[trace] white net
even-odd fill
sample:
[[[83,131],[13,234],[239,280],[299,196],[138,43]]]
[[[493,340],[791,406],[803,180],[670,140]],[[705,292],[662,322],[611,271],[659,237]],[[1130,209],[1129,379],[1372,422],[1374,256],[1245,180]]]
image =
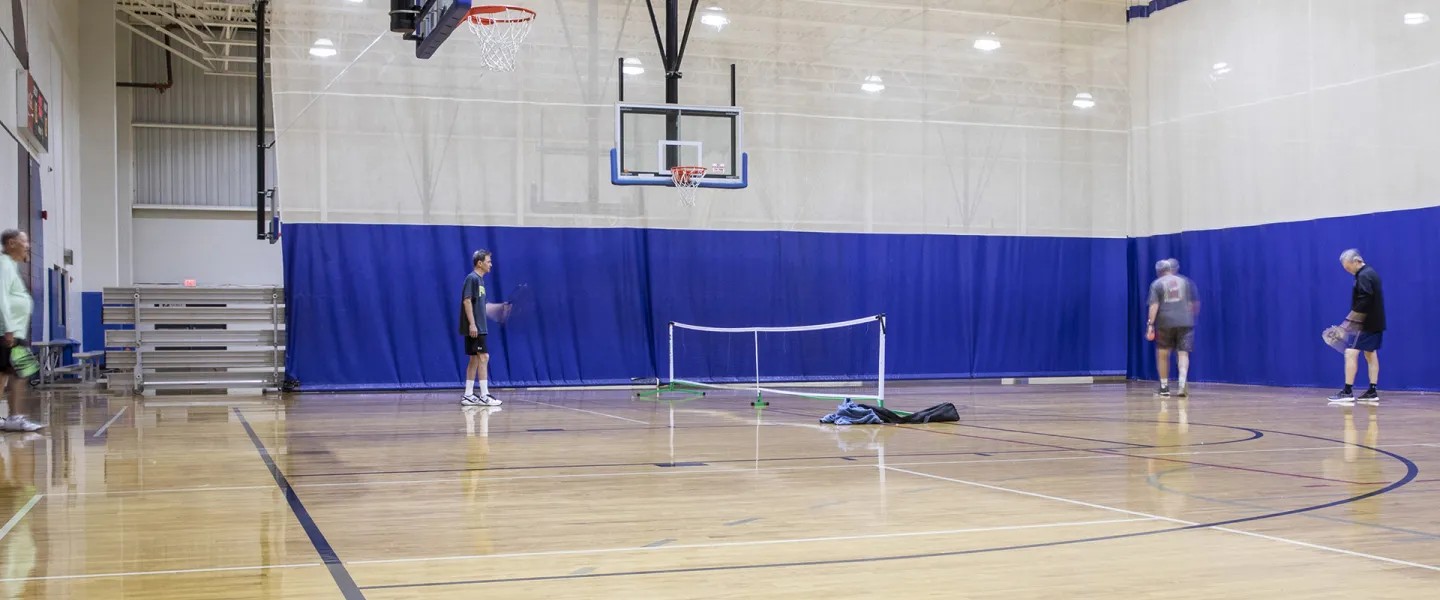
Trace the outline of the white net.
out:
[[[472,9],[465,21],[471,32],[477,36],[484,66],[492,71],[509,72],[515,69],[519,46],[529,32],[536,13],[528,9],[509,6],[482,6]]]
[[[705,167],[698,167],[683,166],[671,168],[672,182],[678,193],[681,202],[687,206],[694,206],[697,198],[699,186],[708,171]]]
[[[878,315],[842,322],[790,327],[712,327],[678,323],[671,323],[669,346],[669,377],[671,384],[704,388],[744,390],[757,396],[780,395],[836,400],[849,398],[858,402],[883,402],[885,382],[885,318]]]

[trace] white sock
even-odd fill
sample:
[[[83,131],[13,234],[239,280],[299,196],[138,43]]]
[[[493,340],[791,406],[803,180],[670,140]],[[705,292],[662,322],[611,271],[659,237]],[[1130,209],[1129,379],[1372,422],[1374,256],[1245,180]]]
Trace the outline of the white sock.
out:
[[[1183,388],[1186,386],[1186,382],[1187,374],[1182,372],[1179,378],[1178,382],[1179,387]]]
[[[489,395],[488,386],[488,379],[481,379],[479,382],[481,390],[481,395],[484,396]]]
[[[1169,382],[1168,378],[1161,380],[1161,388],[1165,388],[1169,386]]]
[[[468,396],[473,395],[474,381],[467,378],[465,389],[465,395]]]

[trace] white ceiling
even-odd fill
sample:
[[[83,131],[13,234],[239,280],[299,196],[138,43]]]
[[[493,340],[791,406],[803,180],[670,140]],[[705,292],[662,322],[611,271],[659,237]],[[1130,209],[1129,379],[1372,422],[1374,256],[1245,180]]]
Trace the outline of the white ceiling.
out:
[[[1094,94],[1098,105],[1084,115],[1102,125],[1124,122],[1127,116],[1125,10],[1130,0],[702,0],[699,11],[718,5],[731,22],[720,31],[695,22],[682,68],[684,94],[695,103],[728,102],[729,64],[738,64],[742,104],[794,106],[815,95],[867,97],[858,87],[868,75],[884,78],[886,100],[924,104],[928,115],[960,106],[970,118],[978,111],[1025,111],[1073,112],[1070,101],[1078,91]],[[463,24],[432,60],[415,60],[413,44],[388,31],[388,0],[272,0],[271,4],[271,62],[282,61],[281,76],[332,85],[343,72],[341,85],[370,86],[437,79],[453,83],[457,94],[482,94],[509,88],[525,90],[527,98],[546,92],[593,103],[598,92],[612,100],[617,56],[640,58],[648,73],[627,79],[627,100],[663,101],[663,80],[653,31],[644,0],[510,0],[540,13],[524,44],[517,73],[493,77],[475,64],[477,47],[463,38],[473,36]],[[156,43],[162,40],[156,26],[171,26],[173,52],[213,74],[252,75],[254,15],[248,0],[118,0],[117,20]],[[339,54],[319,60],[308,53],[318,38],[332,39]],[[993,37],[1004,45],[989,54],[972,48],[980,37]],[[524,77],[524,84],[506,85],[514,77]],[[663,31],[663,4],[656,7]],[[681,19],[690,5],[681,3]]]

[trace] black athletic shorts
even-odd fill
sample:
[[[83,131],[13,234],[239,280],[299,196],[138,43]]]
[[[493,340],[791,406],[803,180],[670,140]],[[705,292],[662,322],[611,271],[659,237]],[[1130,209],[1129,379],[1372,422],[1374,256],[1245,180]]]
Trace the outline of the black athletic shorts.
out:
[[[483,354],[488,354],[486,342],[487,335],[483,333],[475,337],[465,336],[465,351],[466,355],[473,356]]]
[[[5,346],[2,339],[0,342],[0,375],[17,375],[16,368],[12,360],[12,356],[13,348],[26,346],[27,342],[23,339],[16,338],[13,346]]]
[[[1186,352],[1193,352],[1193,327],[1177,327],[1175,328],[1157,329],[1155,342],[1158,349],[1175,350]]]

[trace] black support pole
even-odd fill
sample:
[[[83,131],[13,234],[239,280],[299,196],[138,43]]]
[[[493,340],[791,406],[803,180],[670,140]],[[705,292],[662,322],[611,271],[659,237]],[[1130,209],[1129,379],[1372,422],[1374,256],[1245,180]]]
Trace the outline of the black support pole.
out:
[[[679,104],[678,87],[680,75],[677,69],[679,63],[678,54],[678,29],[679,25],[678,8],[679,0],[666,0],[666,38],[664,50],[664,57],[666,72],[666,104]],[[679,128],[678,115],[672,113],[666,115],[666,139],[670,141],[679,141]],[[671,167],[678,166],[677,146],[669,146],[666,155],[667,164],[662,166],[667,170]]]
[[[256,125],[257,146],[256,150],[257,164],[256,211],[257,239],[267,239],[265,211],[266,205],[266,172],[265,101],[266,97],[265,68],[266,12],[268,0],[256,0],[254,8],[256,20]]]
[[[624,72],[625,58],[621,57],[617,59],[618,63],[617,82],[618,80],[618,102],[624,102],[624,78],[625,74]]]
[[[730,66],[730,93],[731,106],[738,106],[737,99],[736,70],[736,66],[733,62]]]

